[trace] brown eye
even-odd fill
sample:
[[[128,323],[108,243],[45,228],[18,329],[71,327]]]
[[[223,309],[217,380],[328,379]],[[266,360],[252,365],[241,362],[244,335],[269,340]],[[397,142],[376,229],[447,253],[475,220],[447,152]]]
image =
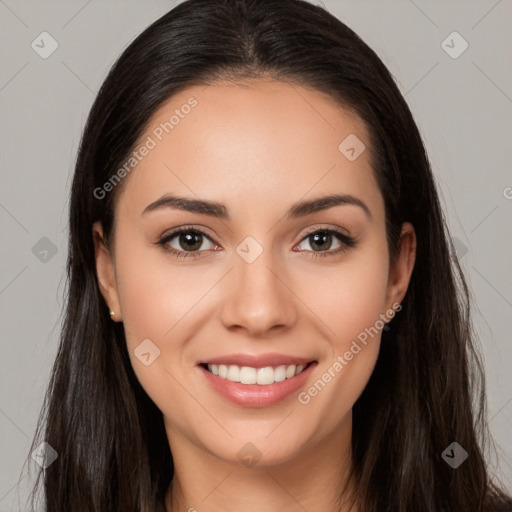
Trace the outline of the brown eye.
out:
[[[308,252],[319,253],[313,256],[324,256],[337,254],[356,245],[356,241],[352,238],[341,232],[330,229],[321,229],[309,233],[304,237],[302,242],[298,247],[300,248],[306,240],[311,250],[306,249],[302,249]],[[333,248],[335,250],[330,250],[334,242],[337,242],[338,246]]]
[[[202,243],[202,235],[198,233],[192,232],[182,233],[178,235],[178,245],[182,248],[186,250],[190,250],[195,251],[201,247]]]
[[[165,250],[169,251],[177,257],[181,258],[194,257],[199,257],[200,254],[216,246],[207,235],[200,230],[187,228],[179,228],[168,234],[163,236],[156,244],[163,246]],[[208,241],[211,245],[204,248],[204,243]]]
[[[310,246],[315,250],[319,247],[318,251],[319,250],[329,250],[333,240],[333,236],[329,233],[325,232],[319,232],[309,236],[308,238],[310,242]]]

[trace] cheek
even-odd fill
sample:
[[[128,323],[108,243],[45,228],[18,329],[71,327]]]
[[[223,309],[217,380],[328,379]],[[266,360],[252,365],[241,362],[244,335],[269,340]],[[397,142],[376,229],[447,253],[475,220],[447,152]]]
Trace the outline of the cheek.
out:
[[[314,310],[327,327],[322,329],[326,339],[322,346],[323,357],[315,371],[315,376],[309,388],[304,389],[297,398],[301,408],[308,412],[306,421],[316,422],[315,418],[323,418],[322,423],[315,426],[318,435],[322,436],[337,425],[341,417],[350,411],[364,389],[373,371],[379,352],[381,335],[384,324],[380,315],[386,312],[386,297],[388,273],[387,247],[383,241],[376,242],[330,270],[324,269],[318,270],[304,281],[304,291],[309,290],[309,296],[304,300],[316,305]]]
[[[188,379],[187,368],[183,368],[182,362],[184,355],[183,349],[190,337],[190,323],[193,319],[191,312],[192,306],[199,301],[201,295],[198,286],[191,285],[190,279],[193,274],[151,260],[151,254],[139,255],[133,253],[118,263],[118,289],[123,317],[123,323],[128,350],[134,372],[142,387],[166,417],[171,417],[175,423],[183,422],[184,429],[188,421],[193,421],[188,417],[180,418],[178,413],[190,409],[190,398],[180,384]]]
[[[210,279],[206,277],[204,271],[192,266],[182,267],[171,263],[170,258],[154,248],[136,250],[132,247],[128,256],[122,256],[117,260],[118,289],[127,341],[132,348],[146,338],[157,340],[161,343],[176,337],[175,332],[180,330],[181,325],[187,323],[189,313],[208,289],[207,285]]]
[[[118,250],[119,256],[116,261],[117,285],[127,346],[134,370],[141,384],[152,398],[158,399],[159,394],[173,386],[173,380],[167,371],[179,363],[182,355],[179,350],[180,344],[174,341],[187,338],[183,333],[183,326],[187,324],[187,315],[198,298],[199,290],[194,286],[190,286],[190,274],[187,283],[182,270],[169,267],[161,257],[154,257],[159,253],[153,248],[138,249],[135,244],[126,243],[125,247],[130,250]],[[119,236],[118,248],[123,248],[122,236]]]
[[[366,329],[374,325],[379,319],[379,315],[384,312],[386,296],[387,272],[387,267],[378,260],[365,263],[363,259],[358,265],[347,267],[346,272],[341,271],[333,279],[338,290],[330,303],[325,305],[328,309],[328,315],[332,320],[332,328],[335,333],[336,345],[337,350],[343,350],[348,340],[354,339]]]
[[[308,271],[297,273],[296,281],[299,295],[315,314],[316,313],[326,327],[323,331],[330,342],[333,353],[345,352],[351,341],[367,328],[373,326],[380,318],[380,314],[385,312],[386,304],[388,276],[389,272],[386,239],[376,238],[367,242],[365,247],[345,255],[340,261],[333,265],[309,265]]]
[[[119,230],[117,245],[119,249],[116,261],[117,285],[127,346],[133,369],[141,385],[163,413],[178,423],[186,419],[177,417],[181,411],[190,410],[190,397],[181,384],[195,379],[190,346],[195,346],[191,341],[208,317],[205,310],[208,306],[207,294],[221,278],[226,269],[205,265],[179,265],[167,255],[153,247],[145,247],[142,241],[136,244]],[[138,357],[149,352],[150,365],[145,365],[149,357]]]

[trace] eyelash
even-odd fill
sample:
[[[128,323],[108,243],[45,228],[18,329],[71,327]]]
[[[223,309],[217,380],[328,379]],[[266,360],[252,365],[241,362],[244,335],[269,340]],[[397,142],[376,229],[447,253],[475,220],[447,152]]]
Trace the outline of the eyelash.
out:
[[[205,251],[190,251],[192,252],[177,250],[169,246],[165,245],[179,234],[186,233],[200,234],[214,243],[209,236],[203,231],[197,228],[182,227],[176,229],[170,233],[161,237],[155,244],[163,247],[163,249],[179,259],[196,259],[202,256],[196,256]],[[359,241],[345,234],[340,231],[329,228],[317,228],[306,233],[301,240],[299,244],[313,234],[321,233],[334,235],[344,246],[332,251],[305,251],[313,254],[312,258],[334,256],[356,246]]]

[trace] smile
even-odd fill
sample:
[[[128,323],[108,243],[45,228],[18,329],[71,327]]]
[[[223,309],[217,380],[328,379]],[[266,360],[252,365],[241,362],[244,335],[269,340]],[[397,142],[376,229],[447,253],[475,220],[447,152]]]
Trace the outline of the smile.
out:
[[[214,375],[229,381],[248,385],[252,384],[256,384],[264,386],[289,379],[299,374],[308,366],[303,364],[297,365],[280,365],[276,367],[268,366],[261,368],[256,368],[248,366],[207,364],[206,368]]]
[[[306,385],[312,373],[318,362],[314,360],[279,354],[252,355],[240,354],[236,354],[229,356],[222,356],[209,360],[198,362],[197,366],[206,385],[215,392],[232,404],[247,407],[265,407],[274,405],[292,396],[301,388]]]

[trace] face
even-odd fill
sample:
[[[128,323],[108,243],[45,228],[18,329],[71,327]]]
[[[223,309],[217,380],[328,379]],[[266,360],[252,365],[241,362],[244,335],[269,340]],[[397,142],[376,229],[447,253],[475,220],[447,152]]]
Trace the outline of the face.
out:
[[[116,205],[113,246],[109,252],[101,242],[102,224],[94,224],[98,281],[115,321],[123,321],[132,366],[142,386],[163,413],[172,451],[185,444],[212,457],[241,464],[252,458],[269,465],[287,462],[350,432],[352,407],[368,382],[377,359],[383,322],[392,317],[405,293],[414,262],[414,230],[404,223],[400,254],[391,268],[388,257],[384,205],[371,165],[368,132],[360,119],[322,94],[294,85],[260,79],[241,86],[221,83],[206,87],[191,87],[172,97],[156,111],[138,145],[140,161],[125,177]],[[170,197],[187,199],[171,202]]]

